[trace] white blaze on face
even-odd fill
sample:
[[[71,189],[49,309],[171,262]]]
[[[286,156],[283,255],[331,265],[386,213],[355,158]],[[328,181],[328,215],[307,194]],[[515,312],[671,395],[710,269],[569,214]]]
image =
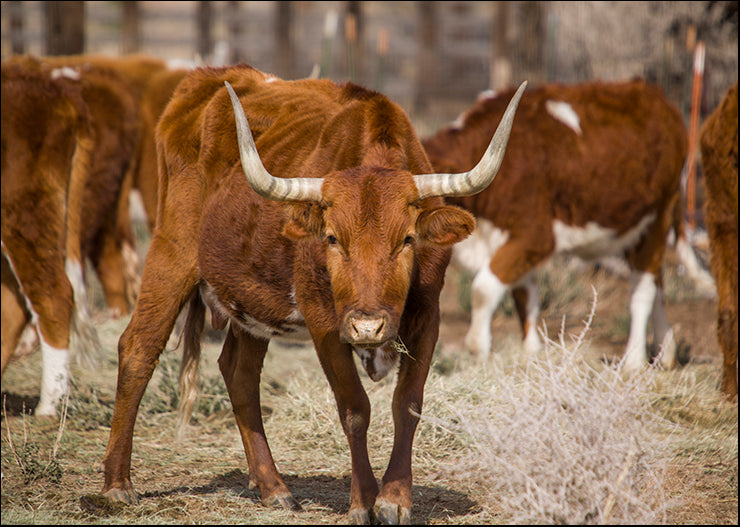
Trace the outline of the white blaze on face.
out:
[[[580,125],[580,121],[579,117],[570,104],[562,101],[558,101],[548,100],[545,105],[547,111],[552,117],[566,125],[578,135],[582,135],[582,131]]]

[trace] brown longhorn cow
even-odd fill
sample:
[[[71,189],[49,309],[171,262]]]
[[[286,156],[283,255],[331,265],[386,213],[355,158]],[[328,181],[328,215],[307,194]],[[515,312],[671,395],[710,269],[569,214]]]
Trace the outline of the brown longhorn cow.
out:
[[[464,174],[433,174],[422,147],[404,111],[383,96],[350,83],[339,85],[327,80],[284,81],[243,65],[226,68],[200,68],[188,74],[178,87],[159,122],[157,136],[160,181],[157,220],[134,313],[119,342],[118,384],[110,438],[104,461],[104,495],[113,500],[137,502],[130,475],[134,425],[140,401],[181,308],[190,307],[185,330],[191,337],[203,328],[204,306],[209,305],[216,326],[229,325],[219,364],[227,387],[249,465],[250,482],[259,487],[264,504],[300,508],[276,469],[265,435],[260,410],[259,379],[270,339],[311,339],[336,400],[340,421],[348,441],[352,465],[350,519],[356,522],[409,522],[411,517],[412,443],[422,405],[423,389],[439,330],[439,296],[452,245],[467,236],[475,226],[473,216],[459,208],[445,205],[442,196],[475,193],[488,186],[502,159],[519,92],[479,166]],[[371,409],[352,357],[354,349],[372,380],[379,380],[398,363],[398,380],[392,404],[395,430],[391,458],[379,489],[369,461],[366,437]],[[186,338],[185,363],[198,359],[198,339]],[[400,357],[393,344],[399,338],[410,352]]]
[[[736,82],[728,91],[720,104],[705,121],[700,132],[700,143],[706,188],[705,214],[711,252],[710,265],[717,284],[718,300],[717,336],[723,355],[723,376],[720,392],[729,399],[737,401],[738,379],[737,353],[738,349],[738,322],[737,317],[738,299],[738,86]]]
[[[15,65],[2,64],[2,194],[2,370],[3,374],[26,324],[32,323],[38,332],[42,356],[41,397],[35,409],[35,415],[56,415],[56,405],[68,391],[70,349],[77,351],[89,364],[100,346],[86,308],[87,297],[82,276],[82,230],[85,219],[84,196],[95,148],[94,133],[79,85],[62,79],[54,80],[49,75]]]
[[[648,362],[646,339],[649,318],[652,313],[654,344],[662,349],[661,362],[666,368],[675,365],[675,346],[663,303],[661,270],[668,231],[676,228],[679,241],[678,251],[710,292],[714,292],[711,278],[698,264],[682,233],[680,177],[687,150],[686,128],[679,112],[656,87],[637,81],[613,83],[595,82],[572,85],[549,84],[527,91],[521,100],[500,175],[483,193],[448,200],[474,214],[478,225],[473,235],[454,248],[453,262],[473,273],[471,325],[465,339],[466,347],[484,359],[491,351],[491,319],[506,291],[512,291],[524,336],[524,349],[535,352],[543,347],[536,328],[539,310],[536,270],[555,254],[571,254],[590,260],[610,256],[625,256],[632,270],[631,327],[623,363],[624,371],[633,371]],[[512,92],[507,90],[498,95],[484,95],[457,121],[422,141],[433,168],[440,172],[457,172],[469,169],[482,154]]]

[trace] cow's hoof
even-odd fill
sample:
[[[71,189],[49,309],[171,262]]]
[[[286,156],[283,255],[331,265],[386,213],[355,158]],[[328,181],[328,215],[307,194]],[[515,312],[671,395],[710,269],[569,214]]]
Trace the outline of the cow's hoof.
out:
[[[106,498],[111,501],[116,502],[122,502],[126,504],[132,505],[136,505],[139,501],[138,496],[133,489],[123,489],[113,488],[101,494]]]
[[[349,519],[348,523],[352,525],[370,525],[374,523],[370,509],[356,508],[350,510],[348,514]]]
[[[300,511],[302,508],[300,504],[296,501],[290,493],[285,494],[275,494],[262,501],[265,506],[276,508],[282,508],[288,510]]]
[[[87,513],[93,516],[101,517],[114,516],[119,514],[126,506],[126,504],[120,501],[114,501],[100,494],[91,494],[80,497],[80,508]]]
[[[411,524],[411,509],[403,507],[385,500],[376,500],[374,511],[378,521],[382,524],[394,525],[401,524]]]

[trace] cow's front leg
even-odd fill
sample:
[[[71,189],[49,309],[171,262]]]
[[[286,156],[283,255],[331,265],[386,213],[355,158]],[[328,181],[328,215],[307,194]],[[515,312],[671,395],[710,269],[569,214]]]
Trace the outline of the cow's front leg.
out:
[[[352,524],[369,524],[373,521],[372,510],[378,491],[378,485],[370,465],[367,448],[367,433],[370,417],[370,403],[357,372],[352,356],[351,346],[339,342],[338,336],[323,339],[316,347],[320,362],[334,394],[342,427],[349,443],[352,469],[349,519]]]
[[[411,336],[401,337],[411,354],[402,354],[397,383],[393,398],[394,442],[389,464],[382,480],[382,488],[375,502],[374,512],[379,521],[384,524],[407,524],[411,522],[412,499],[411,495],[412,479],[411,461],[414,436],[422,410],[424,386],[428,373],[432,355],[438,334],[438,325],[433,323]],[[430,316],[432,322],[436,319]]]
[[[283,507],[287,509],[300,510],[300,506],[294,498],[278,472],[265,436],[260,405],[260,378],[264,359],[268,346],[268,340],[256,338],[238,329],[230,327],[218,362],[220,370],[225,381],[245,451],[249,468],[250,488],[255,485],[259,487],[263,504],[267,506]]]

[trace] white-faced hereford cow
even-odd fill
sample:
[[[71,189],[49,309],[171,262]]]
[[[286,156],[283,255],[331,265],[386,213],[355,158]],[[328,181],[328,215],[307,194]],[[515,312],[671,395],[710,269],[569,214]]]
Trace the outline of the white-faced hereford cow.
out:
[[[228,68],[204,68],[193,71],[180,83],[159,122],[157,132],[160,180],[157,222],[145,264],[140,295],[129,324],[119,342],[119,375],[110,439],[104,461],[105,475],[103,494],[113,500],[137,501],[130,477],[133,429],[140,400],[181,308],[190,303],[186,332],[202,328],[205,302],[219,324],[230,322],[219,365],[227,386],[249,466],[250,482],[259,487],[264,504],[299,507],[275,467],[264,433],[260,410],[259,377],[270,338],[311,338],[335,397],[352,460],[350,520],[368,523],[374,515],[384,522],[409,522],[411,507],[411,458],[413,438],[422,406],[423,388],[439,330],[439,296],[452,245],[473,231],[474,217],[459,208],[445,205],[441,196],[474,193],[487,186],[500,165],[516,104],[515,99],[479,166],[465,174],[434,174],[405,113],[385,97],[352,84],[338,85],[326,80],[282,81],[244,65]],[[351,354],[356,351],[371,379],[380,380],[400,359],[392,343],[400,338],[410,352],[401,356],[393,402],[394,445],[380,490],[369,462],[366,439],[371,409]]]
[[[738,122],[738,86],[736,82],[728,91],[720,104],[707,119],[701,129],[700,142],[706,187],[705,215],[709,238],[711,255],[710,260],[711,269],[717,283],[718,303],[717,335],[724,359],[721,393],[730,399],[737,400],[738,367],[737,363],[738,341],[738,321],[737,317],[738,301]]]
[[[556,253],[573,254],[590,260],[610,255],[625,255],[632,269],[631,326],[623,367],[629,372],[648,362],[646,343],[648,319],[652,312],[655,344],[662,347],[661,363],[667,368],[674,364],[675,346],[664,309],[661,285],[661,269],[668,230],[675,225],[681,196],[679,182],[687,147],[686,128],[679,113],[657,88],[640,81],[617,83],[595,82],[571,86],[552,84],[526,91],[521,101],[499,177],[481,194],[449,200],[477,216],[476,233],[454,249],[453,262],[475,273],[472,285],[472,321],[464,342],[467,348],[485,358],[491,350],[491,319],[504,294],[511,288],[523,330],[525,350],[536,351],[543,347],[536,328],[539,309],[535,270]],[[512,92],[504,92],[497,96],[482,97],[457,121],[422,142],[435,171],[457,172],[469,169],[484,150]]]
[[[94,147],[93,134],[87,109],[78,86],[64,80],[54,80],[48,75],[14,65],[2,64],[2,71],[2,318],[2,370],[3,374],[25,326],[31,322],[39,332],[43,365],[40,400],[35,410],[36,415],[54,415],[56,404],[68,390],[70,346],[79,351],[80,357],[91,358],[100,345],[86,309],[86,294],[82,277],[81,236],[84,194]]]

